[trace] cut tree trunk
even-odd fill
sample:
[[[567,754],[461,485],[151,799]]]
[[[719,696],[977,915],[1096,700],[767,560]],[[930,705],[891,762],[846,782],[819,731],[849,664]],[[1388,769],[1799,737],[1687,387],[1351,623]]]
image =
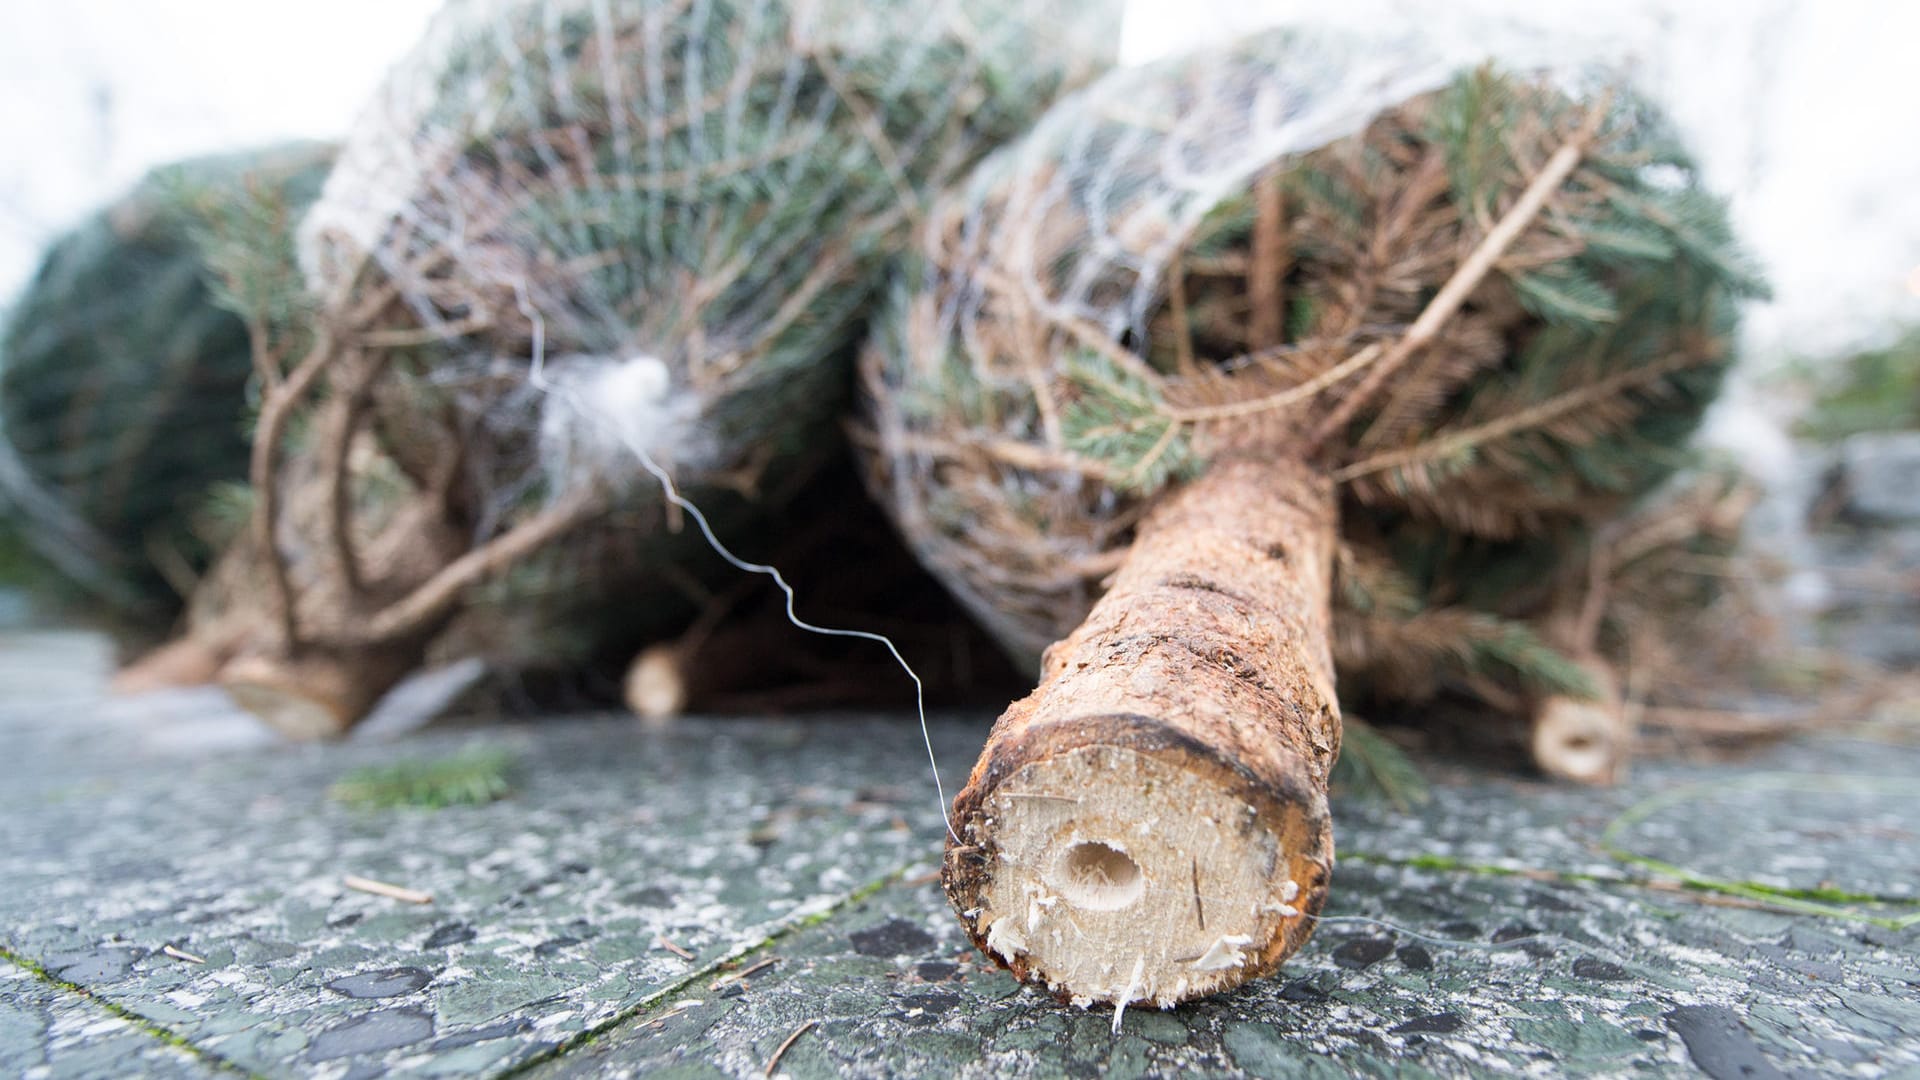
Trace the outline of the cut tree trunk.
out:
[[[415,642],[395,642],[369,649],[331,650],[293,657],[256,655],[240,657],[221,670],[219,681],[236,703],[291,740],[310,741],[341,737],[388,692],[421,664],[426,650],[426,639]]]
[[[1529,749],[1538,768],[1553,777],[1591,785],[1613,784],[1624,778],[1634,739],[1616,678],[1610,665],[1598,657],[1587,653],[1579,662],[1600,693],[1591,700],[1562,695],[1550,696],[1535,704]]]
[[[237,703],[290,739],[305,741],[341,737],[390,690],[421,665],[432,640],[454,615],[452,602],[424,608],[419,617],[398,621],[392,612],[417,599],[446,568],[471,557],[465,534],[453,526],[433,499],[421,499],[403,509],[365,551],[355,574],[325,573],[305,551],[295,563],[306,580],[292,624],[299,628],[299,636],[289,642],[275,619],[257,607],[243,609],[249,617],[217,679]],[[228,554],[239,563],[232,573],[258,590],[270,570],[256,540]],[[315,496],[317,489],[301,489],[302,498]]]
[[[218,647],[196,638],[184,637],[151,650],[118,671],[110,682],[110,692],[119,695],[137,695],[162,690],[201,686],[212,682],[228,658]]]
[[[1003,714],[954,809],[957,836],[948,846],[944,878],[948,894],[975,943],[1024,981],[1042,981],[1065,1000],[1172,1005],[1270,972],[1304,943],[1326,898],[1335,852],[1325,791],[1341,737],[1329,643],[1331,570],[1336,524],[1334,489],[1303,462],[1218,460],[1206,474],[1179,488],[1147,516],[1111,589],[1075,633],[1047,650],[1041,686]]]

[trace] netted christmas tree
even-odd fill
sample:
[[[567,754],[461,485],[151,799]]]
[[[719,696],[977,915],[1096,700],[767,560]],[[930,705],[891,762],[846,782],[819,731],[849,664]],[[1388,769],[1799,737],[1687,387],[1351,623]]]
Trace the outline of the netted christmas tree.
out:
[[[317,195],[333,153],[322,145],[288,145],[257,151],[189,160],[153,170],[132,192],[55,241],[8,315],[0,346],[0,545],[17,549],[17,572],[34,590],[73,613],[100,620],[132,642],[167,631],[225,532],[215,491],[247,473],[245,385],[252,371],[246,325],[218,303],[208,265],[208,227],[230,204],[245,203],[262,212],[255,232],[291,244],[292,223]]]
[[[264,334],[256,350],[264,393],[252,464],[255,510],[251,559],[266,586],[225,607],[228,687],[287,732],[309,735],[342,731],[421,658],[481,585],[523,579],[566,582],[539,592],[643,622],[657,615],[628,572],[674,561],[673,546],[699,540],[668,513],[641,456],[687,488],[727,533],[822,458],[851,379],[851,344],[888,260],[935,191],[992,147],[1020,133],[1049,101],[1105,66],[1117,28],[1117,6],[1100,0],[980,0],[871,5],[842,0],[471,1],[448,6],[364,116],[302,235],[312,317]]]
[[[1737,300],[1760,291],[1716,200],[1655,110],[1605,71],[1481,66],[1404,41],[1279,34],[1108,77],[1053,109],[1029,138],[984,163],[967,186],[937,206],[922,236],[924,267],[905,279],[864,361],[876,445],[874,482],[921,557],[1017,655],[1040,659],[1041,686],[1003,715],[955,808],[946,889],[975,943],[1018,975],[1078,1001],[1175,1003],[1271,971],[1306,939],[1328,895],[1334,850],[1325,787],[1341,745],[1341,700],[1417,699],[1443,689],[1514,701],[1527,713],[1606,692],[1594,641],[1583,640],[1562,560],[1686,459],[1682,448],[1729,362]]]

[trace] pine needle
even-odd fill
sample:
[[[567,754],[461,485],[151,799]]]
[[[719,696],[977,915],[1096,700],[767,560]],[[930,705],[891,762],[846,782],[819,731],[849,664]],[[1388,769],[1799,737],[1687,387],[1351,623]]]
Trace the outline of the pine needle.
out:
[[[1407,811],[1430,800],[1430,791],[1422,773],[1409,756],[1372,726],[1348,716],[1342,724],[1341,753],[1333,772],[1332,783],[1359,797],[1385,800],[1401,811]]]

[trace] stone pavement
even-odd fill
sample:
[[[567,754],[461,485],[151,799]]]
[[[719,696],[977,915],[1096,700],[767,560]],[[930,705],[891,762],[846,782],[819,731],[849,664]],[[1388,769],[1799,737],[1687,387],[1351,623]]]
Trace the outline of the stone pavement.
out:
[[[941,835],[917,729],[903,716],[686,723],[661,733],[610,717],[427,732],[320,747],[277,746],[213,694],[180,693],[119,702],[101,696],[106,657],[94,638],[19,630],[0,639],[0,1076],[767,1075],[859,1075],[1165,1075],[1196,1069],[1251,1076],[1704,1073],[1716,1077],[1920,1074],[1920,746],[1809,739],[1739,764],[1644,763],[1625,787],[1588,793],[1454,767],[1434,767],[1435,800],[1413,812],[1346,800],[1336,807],[1341,855],[1328,922],[1279,979],[1171,1012],[1128,1010],[1114,1035],[1110,1010],[1078,1011],[1021,988],[969,952],[932,879]],[[442,760],[479,745],[506,755],[511,795],[483,806],[371,809],[330,795],[336,781],[371,763]],[[934,738],[951,786],[981,743],[985,717],[942,719]],[[432,895],[418,904],[345,887],[354,874]]]

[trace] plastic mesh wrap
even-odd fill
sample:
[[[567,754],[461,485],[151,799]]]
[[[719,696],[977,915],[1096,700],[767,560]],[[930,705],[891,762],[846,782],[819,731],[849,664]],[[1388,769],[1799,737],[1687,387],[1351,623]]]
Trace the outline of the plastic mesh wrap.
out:
[[[442,560],[536,535],[560,512],[571,526],[488,562],[486,599],[508,609],[530,594],[569,609],[547,623],[645,622],[684,603],[631,604],[621,581],[685,558],[697,538],[663,529],[660,493],[634,451],[658,461],[731,531],[792,495],[830,448],[851,381],[853,342],[885,272],[934,192],[1030,124],[1049,101],[1104,69],[1117,41],[1118,5],[1107,0],[948,0],[927,4],[802,0],[556,0],[552,2],[453,2],[375,97],[302,231],[301,264],[318,307],[319,345],[287,365],[295,403],[269,451],[345,465],[279,472],[280,483],[338,484],[329,474],[350,471],[344,494],[277,494],[289,514],[317,505],[308,551],[316,585],[294,589],[295,633],[358,645],[419,632],[453,612],[452,594],[405,574],[376,583],[374,549],[428,512],[435,533],[463,537]],[[344,580],[330,528],[364,552],[368,582]],[[618,619],[577,609],[620,605]],[[292,540],[279,545],[284,562],[299,558]]]
[[[275,207],[284,218],[296,216],[316,197],[333,153],[327,146],[300,145],[182,162],[153,171],[133,192],[55,242],[10,312],[0,350],[0,529],[29,551],[32,583],[54,593],[61,582],[132,630],[162,631],[211,555],[215,522],[201,521],[209,491],[246,473],[245,387],[251,372],[247,327],[222,307],[209,278],[207,234],[214,208],[239,201]]]
[[[781,450],[833,408],[841,372],[829,359],[845,346],[890,243],[920,211],[921,194],[949,180],[986,149],[1017,134],[1043,104],[1105,63],[1115,12],[1109,4],[1043,0],[875,6],[848,2],[580,2],[455,4],[441,14],[423,45],[398,69],[350,143],[338,171],[304,226],[303,263],[330,316],[349,331],[405,325],[442,333],[448,357],[435,356],[431,379],[493,382],[526,369],[537,315],[558,383],[612,397],[621,426],[641,432],[648,450],[689,470],[737,468],[752,449]],[[549,454],[620,480],[636,475],[629,455],[571,417],[544,424]],[[566,400],[525,399],[511,379],[486,401],[510,413],[568,408]],[[381,289],[395,294],[391,305],[368,311]]]
[[[1224,454],[1305,455],[1343,486],[1336,645],[1344,675],[1416,644],[1394,634],[1418,614],[1424,651],[1409,664],[1425,687],[1504,648],[1520,654],[1537,644],[1524,630],[1488,616],[1540,607],[1579,531],[1667,475],[1725,366],[1736,297],[1759,288],[1733,251],[1723,215],[1653,112],[1613,75],[1581,64],[1482,69],[1483,44],[1437,50],[1413,39],[1279,32],[1107,77],[1057,107],[1027,139],[985,162],[966,188],[938,205],[921,235],[922,268],[905,278],[863,361],[876,445],[874,483],[925,562],[1027,664],[1081,621],[1121,558],[1150,496]],[[1348,417],[1338,407],[1401,341],[1561,147],[1591,137],[1591,148],[1451,317]],[[1505,55],[1546,55],[1535,41]]]

